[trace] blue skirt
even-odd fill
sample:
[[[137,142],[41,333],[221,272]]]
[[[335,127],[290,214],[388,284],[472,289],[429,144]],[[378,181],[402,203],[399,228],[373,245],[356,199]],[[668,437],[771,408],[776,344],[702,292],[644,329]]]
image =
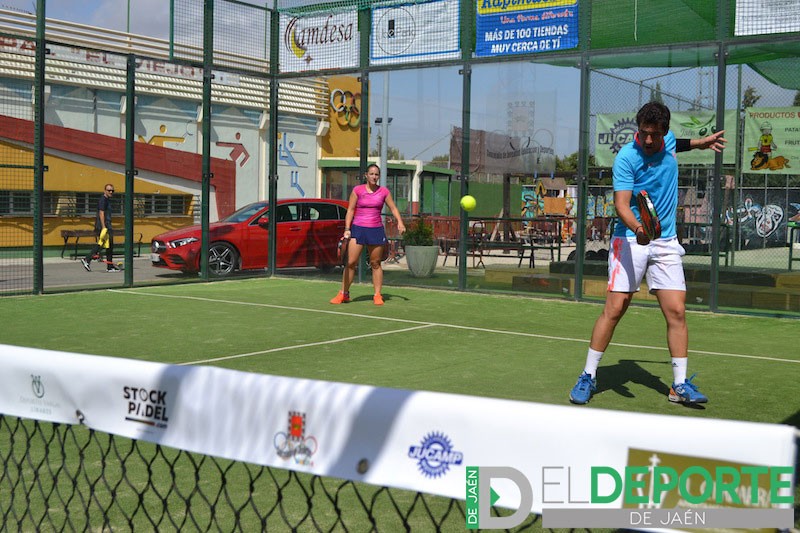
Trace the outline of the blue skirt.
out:
[[[384,228],[382,226],[376,227],[364,227],[356,225],[352,225],[351,230],[351,238],[355,239],[358,244],[365,245],[385,245],[387,241]]]

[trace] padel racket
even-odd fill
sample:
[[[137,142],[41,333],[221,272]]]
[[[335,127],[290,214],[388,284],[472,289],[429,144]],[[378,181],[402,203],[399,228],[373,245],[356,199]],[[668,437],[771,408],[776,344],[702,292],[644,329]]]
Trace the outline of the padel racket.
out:
[[[661,235],[661,225],[656,210],[648,194],[645,190],[641,190],[637,195],[637,203],[640,214],[641,223],[644,231],[650,240],[658,239]]]
[[[337,256],[338,262],[340,266],[346,266],[348,259],[348,246],[350,238],[341,237],[337,245]]]

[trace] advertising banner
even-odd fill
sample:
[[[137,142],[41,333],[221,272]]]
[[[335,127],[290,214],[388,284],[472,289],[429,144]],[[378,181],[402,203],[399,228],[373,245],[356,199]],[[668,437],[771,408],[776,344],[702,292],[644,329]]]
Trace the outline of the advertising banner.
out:
[[[800,173],[800,107],[788,107],[786,108],[749,108],[745,109],[744,130],[744,141],[742,155],[742,171],[748,173],[771,174],[787,174],[796,175]]]
[[[476,56],[497,56],[554,51],[575,48],[578,44],[578,0],[527,0],[520,1],[500,0],[477,0],[476,43]]]
[[[795,32],[800,31],[800,3],[792,1],[780,0],[736,0],[735,29],[735,35],[750,35]]]
[[[636,121],[636,111],[631,113],[597,114],[595,145],[595,155],[598,166],[612,167],[615,156],[623,146],[633,140],[638,128]],[[670,129],[677,138],[701,138],[716,132],[716,114],[712,111],[671,111]],[[724,117],[725,131],[724,137],[727,141],[727,148],[723,152],[723,163],[729,165],[735,164],[735,149],[737,145],[736,114],[735,110],[727,110]],[[679,164],[714,165],[716,151],[708,150],[693,150],[686,152],[682,152],[678,157]]]
[[[475,524],[499,526],[478,501],[479,476],[485,483],[493,476],[492,489],[502,498],[498,506],[522,510],[521,515],[556,508],[624,509],[652,497],[651,484],[656,483],[669,504],[697,506],[719,491],[746,491],[760,496],[743,507],[755,509],[784,508],[791,528],[792,474],[796,457],[795,428],[789,426],[716,419],[601,410],[441,393],[393,389],[257,374],[203,366],[182,366],[0,345],[0,414],[86,426],[104,432],[222,458],[440,495],[473,503]],[[691,474],[710,482],[724,469],[726,482],[699,494],[683,489]],[[676,434],[693,435],[691,449]]]
[[[549,146],[543,146],[529,136],[510,134],[502,132],[489,132],[482,130],[470,130],[470,173],[507,174],[525,174],[534,175],[540,173],[552,173],[555,169],[555,153],[553,148]],[[450,151],[451,167],[460,172],[463,147],[461,129],[456,127],[452,129]]]
[[[431,2],[372,8],[372,37],[370,53],[370,63],[375,65],[403,63],[434,59],[456,59],[460,57],[459,29],[460,25],[459,0],[436,0]]]
[[[357,10],[317,16],[307,16],[299,17],[288,14],[280,14],[281,43],[279,57],[281,72],[301,72],[313,70],[338,69],[357,67],[359,63],[359,38]]]

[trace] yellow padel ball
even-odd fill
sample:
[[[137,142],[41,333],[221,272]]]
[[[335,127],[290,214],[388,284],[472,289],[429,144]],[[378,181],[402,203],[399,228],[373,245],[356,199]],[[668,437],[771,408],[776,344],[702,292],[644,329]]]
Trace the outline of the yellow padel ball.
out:
[[[475,209],[477,203],[474,197],[470,195],[466,195],[461,198],[460,203],[461,206],[465,211],[469,212]]]

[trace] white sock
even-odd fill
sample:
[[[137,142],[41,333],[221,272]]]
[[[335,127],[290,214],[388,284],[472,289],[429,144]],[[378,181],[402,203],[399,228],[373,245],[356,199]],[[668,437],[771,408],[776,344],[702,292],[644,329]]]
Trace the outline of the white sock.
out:
[[[589,374],[594,378],[596,377],[596,372],[604,352],[594,350],[589,347],[587,355],[584,371]]]
[[[688,361],[688,357],[675,358],[677,357],[672,357],[673,383],[677,384],[681,384],[685,382],[686,378]]]

